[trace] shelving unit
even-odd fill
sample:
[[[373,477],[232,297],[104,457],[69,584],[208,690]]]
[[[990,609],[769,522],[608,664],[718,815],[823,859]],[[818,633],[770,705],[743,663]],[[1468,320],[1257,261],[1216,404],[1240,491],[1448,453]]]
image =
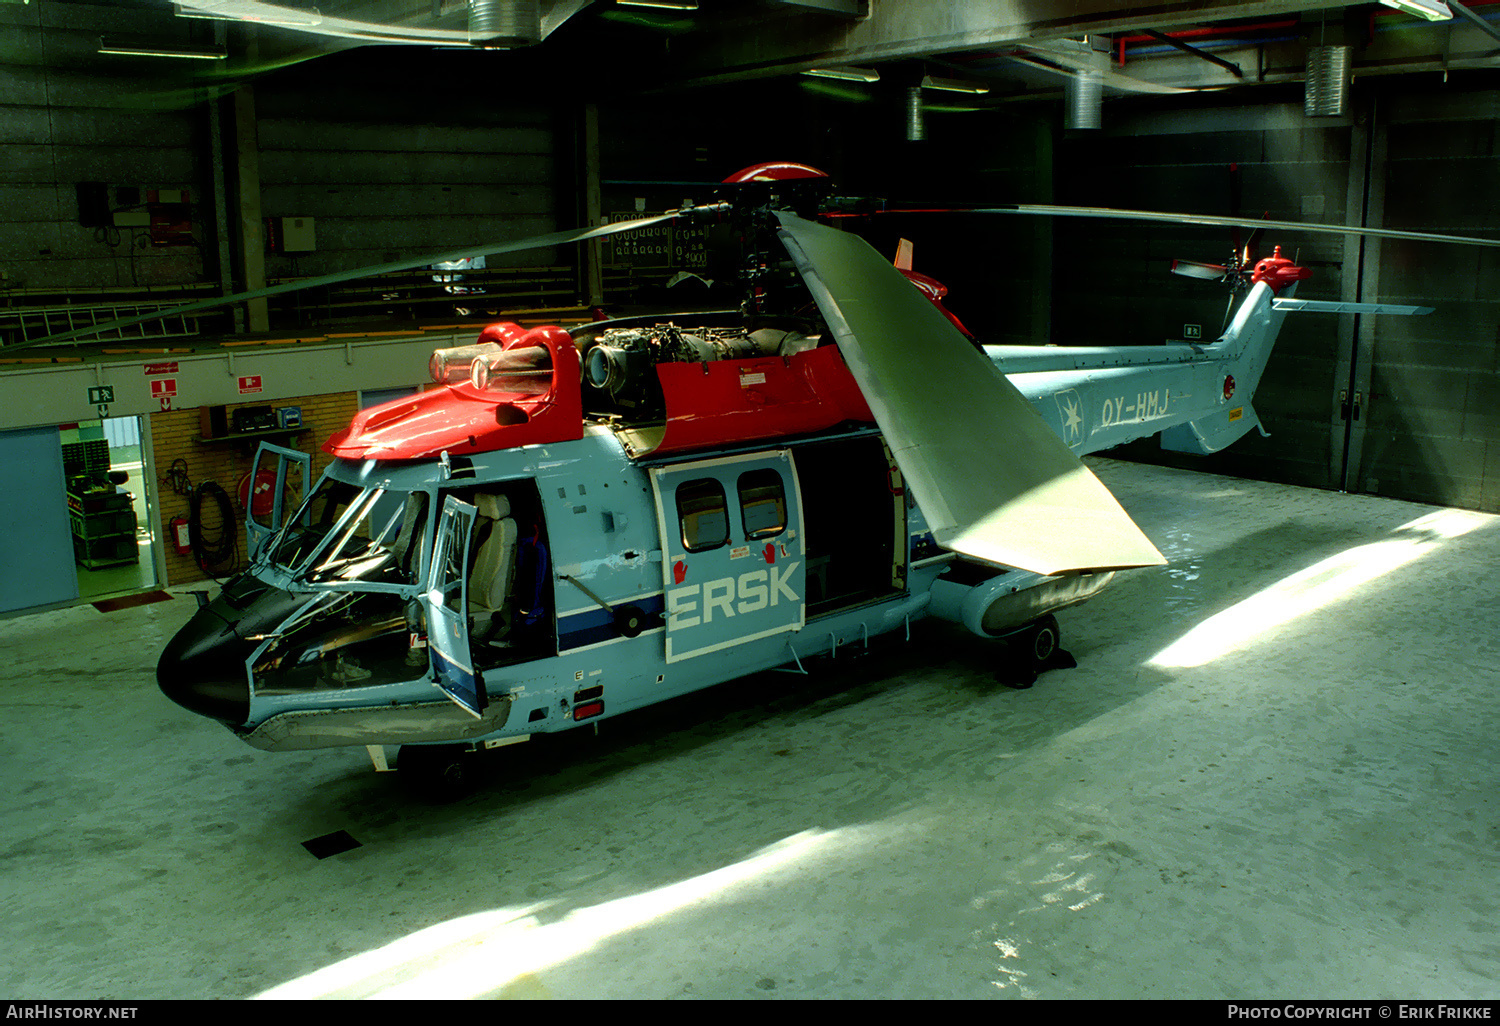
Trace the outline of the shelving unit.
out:
[[[130,492],[110,486],[110,490],[98,490],[81,493],[69,491],[67,495],[75,556],[78,565],[90,570],[136,563],[140,560],[136,537],[136,517]]]

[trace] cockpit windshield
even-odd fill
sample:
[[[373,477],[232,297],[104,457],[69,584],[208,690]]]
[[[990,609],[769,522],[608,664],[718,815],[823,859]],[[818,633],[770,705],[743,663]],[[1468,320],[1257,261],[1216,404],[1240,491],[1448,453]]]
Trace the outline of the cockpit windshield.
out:
[[[396,583],[413,583],[414,555],[419,547],[411,544],[425,526],[428,496],[422,492],[402,493],[378,486],[361,487],[326,476],[298,511],[272,540],[266,550],[269,563],[307,582],[362,579]]]

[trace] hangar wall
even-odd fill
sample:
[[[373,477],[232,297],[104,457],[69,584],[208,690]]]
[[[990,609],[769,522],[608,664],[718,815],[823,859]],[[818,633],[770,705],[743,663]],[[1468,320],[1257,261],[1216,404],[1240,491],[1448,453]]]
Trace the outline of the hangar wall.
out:
[[[314,217],[317,251],[268,257],[267,275],[314,275],[397,259],[430,248],[450,250],[571,227],[559,220],[560,194],[573,195],[572,171],[556,145],[570,112],[547,102],[542,94],[510,95],[496,103],[488,79],[470,80],[453,63],[476,56],[452,52],[403,54],[403,76],[390,79],[378,58],[357,51],[320,59],[256,87],[262,213],[266,217]],[[573,254],[541,249],[505,258],[507,267],[572,266]]]
[[[58,304],[84,301],[69,292],[127,292],[198,284],[214,292],[223,279],[243,288],[245,271],[221,274],[220,238],[238,230],[231,214],[221,232],[216,196],[227,191],[226,208],[236,212],[236,144],[247,144],[258,174],[245,208],[251,218],[313,217],[317,248],[306,254],[267,253],[267,278],[308,276],[557,229],[578,191],[568,150],[557,148],[577,111],[542,91],[515,89],[508,78],[465,74],[453,50],[404,57],[402,75],[393,77],[379,55],[358,49],[257,76],[252,54],[222,75],[193,80],[174,62],[96,53],[102,35],[152,33],[164,40],[207,43],[210,23],[174,17],[170,3],[153,8],[51,2],[0,6],[0,143],[0,289],[13,294],[57,292]],[[152,215],[150,190],[186,191],[188,231],[173,236],[146,226],[84,226],[79,182],[103,186],[106,223],[120,214]],[[569,286],[577,274],[575,253],[543,250],[516,255],[506,266],[555,269]],[[254,125],[237,127],[230,89],[213,83],[248,81],[241,91],[256,113]],[[433,312],[441,319],[451,298],[438,294]],[[325,304],[324,318],[341,313]]]
[[[152,414],[149,418],[156,480],[170,482],[172,465],[180,460],[194,486],[210,480],[218,484],[236,504],[233,539],[238,557],[233,566],[236,570],[245,563],[244,510],[238,507],[239,481],[251,471],[256,442],[204,441],[198,408]],[[335,432],[345,427],[358,408],[358,394],[353,391],[277,399],[274,406],[300,406],[304,432],[292,437],[273,437],[266,440],[311,454],[310,483],[315,483],[332,458],[319,447]],[[177,585],[210,579],[191,555],[180,555],[171,544],[170,520],[190,516],[190,497],[163,486],[156,507],[159,522],[152,527],[169,543],[164,551],[167,584]],[[200,511],[205,537],[222,537],[222,526],[217,509],[205,507]],[[303,499],[299,481],[289,489],[284,501],[293,509]],[[259,402],[230,405],[225,412],[229,419],[240,406],[265,405]]]
[[[1361,324],[1359,358],[1352,390],[1366,397],[1350,441],[1349,489],[1494,512],[1500,508],[1500,253],[1385,240],[1377,245],[1367,273],[1382,292],[1411,296],[1438,309],[1430,317],[1377,319],[1376,325]],[[1423,94],[1396,94],[1387,104],[1373,144],[1384,171],[1383,220],[1388,227],[1441,226],[1435,229],[1466,233],[1500,227],[1500,141],[1497,137],[1500,92],[1458,94],[1436,91]]]
[[[56,3],[0,6],[0,29],[7,45],[0,49],[0,276],[5,289],[106,288],[172,284],[201,279],[206,271],[199,247],[141,247],[147,233],[143,228],[88,228],[80,225],[76,182],[94,182],[190,191],[203,200],[207,171],[202,159],[207,121],[158,66],[87,65],[85,56],[98,46],[100,33],[118,30],[141,19],[172,20],[170,5],[163,14],[136,7],[115,9]]]

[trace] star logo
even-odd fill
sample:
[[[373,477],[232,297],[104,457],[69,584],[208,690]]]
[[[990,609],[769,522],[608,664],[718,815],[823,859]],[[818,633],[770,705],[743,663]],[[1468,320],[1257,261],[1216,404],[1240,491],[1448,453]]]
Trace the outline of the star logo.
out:
[[[1069,390],[1055,395],[1061,417],[1063,439],[1070,446],[1081,443],[1083,419],[1081,414],[1082,404],[1075,390]]]

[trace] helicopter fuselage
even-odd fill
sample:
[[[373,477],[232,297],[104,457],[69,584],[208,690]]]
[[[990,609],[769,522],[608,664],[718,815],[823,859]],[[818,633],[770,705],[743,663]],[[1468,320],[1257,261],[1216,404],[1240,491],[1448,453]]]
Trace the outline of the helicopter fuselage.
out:
[[[671,389],[665,397],[667,430],[644,433],[611,415],[594,415],[553,441],[535,425],[575,420],[580,366],[597,389],[620,390],[610,372],[633,359],[624,348],[596,355],[607,328],[587,328],[572,346],[555,328],[550,357],[517,333],[506,344],[526,358],[493,358],[486,373],[514,373],[518,365],[557,367],[548,382],[485,421],[532,431],[522,443],[462,454],[463,444],[394,459],[340,455],[294,514],[278,511],[252,540],[253,564],[186,625],[160,658],[159,685],[178,704],[223,722],[250,745],[267,750],[460,742],[496,745],[599,721],[708,686],[860,645],[933,615],[988,637],[1001,637],[1098,592],[1114,576],[1109,572],[1044,575],[974,560],[939,547],[879,429],[840,412],[832,425],[790,437],[721,438],[712,448],[673,447]],[[1135,348],[988,347],[984,353],[1080,456],[1166,429],[1210,452],[1257,424],[1248,400],[1280,323],[1263,284],[1247,298],[1228,333],[1215,344]],[[813,340],[781,355],[734,350],[718,361],[679,362],[675,372],[700,378],[721,371],[749,396],[776,383],[755,378],[769,370],[809,367],[832,351]],[[335,454],[403,417],[428,417],[422,396],[364,412],[354,431],[329,441]],[[278,501],[300,455],[266,446],[262,458],[278,458]],[[473,404],[480,382],[448,385],[448,401]],[[458,438],[482,419],[466,412]]]

